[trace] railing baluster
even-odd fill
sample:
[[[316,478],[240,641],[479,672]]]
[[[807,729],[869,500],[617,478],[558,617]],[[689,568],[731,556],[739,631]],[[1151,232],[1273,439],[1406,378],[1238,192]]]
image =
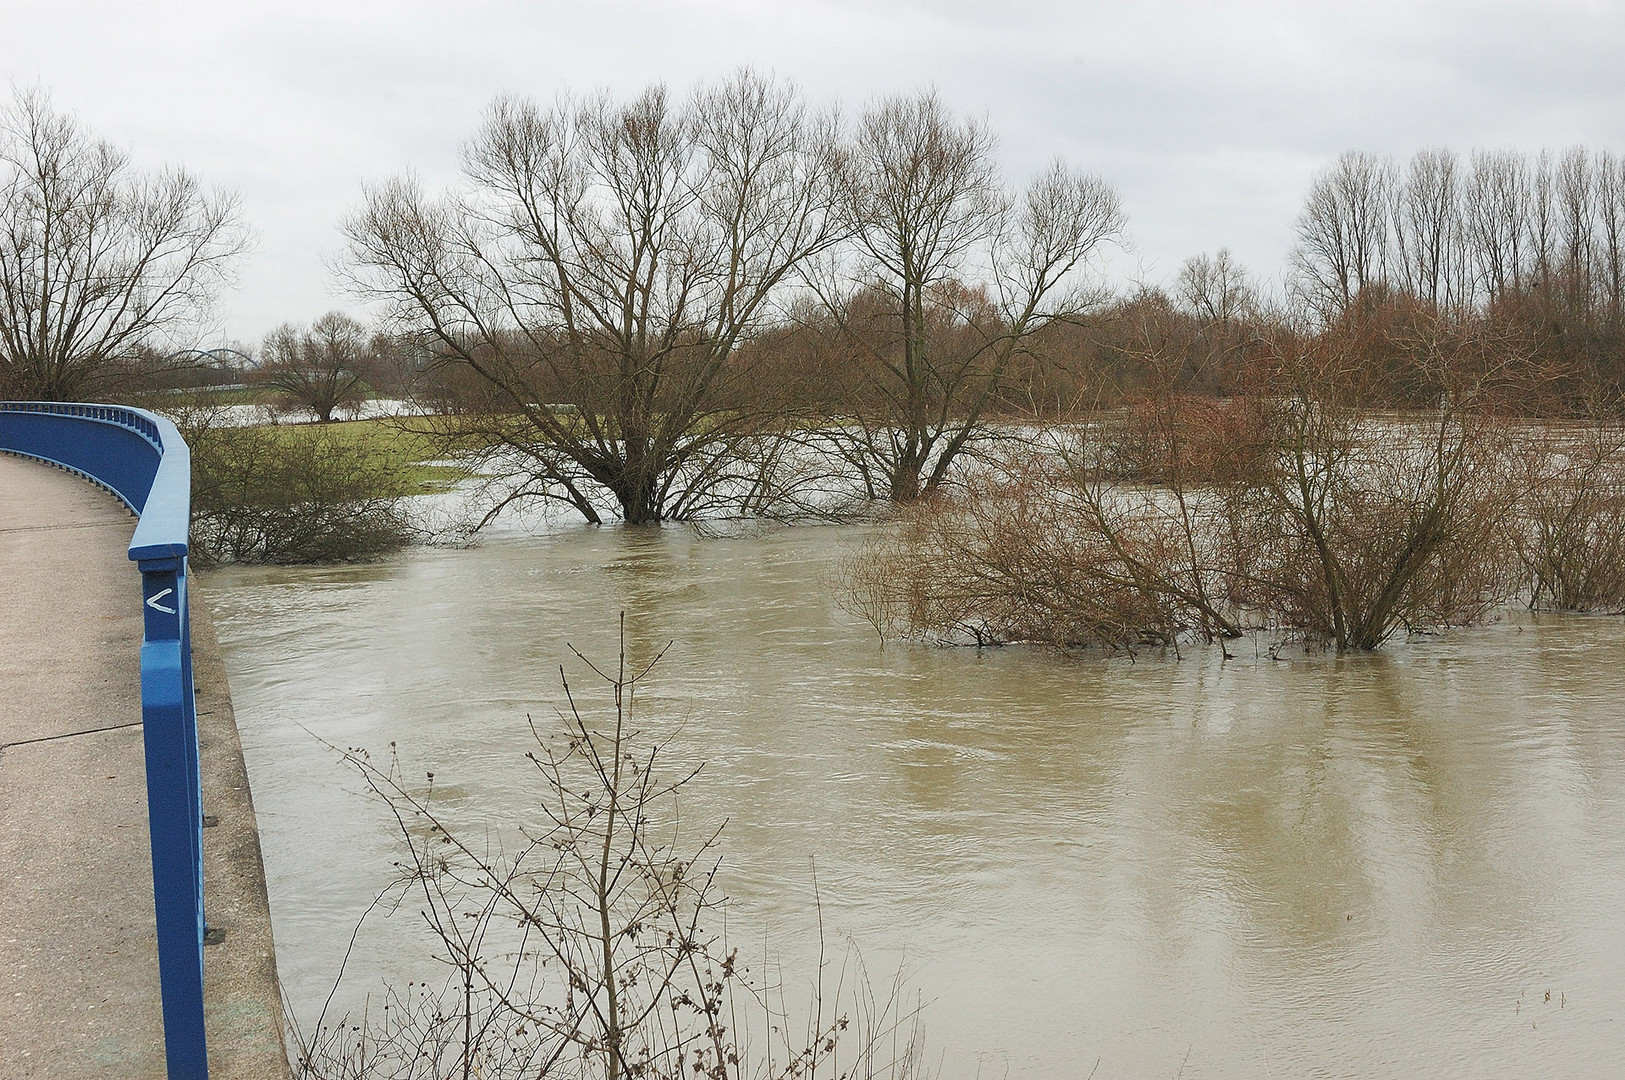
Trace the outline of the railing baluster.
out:
[[[201,835],[195,716],[190,690],[185,574],[182,560],[143,560],[141,564],[146,632],[142,652],[142,697],[159,959],[170,1077],[206,1076],[207,1064],[203,1027],[203,970],[201,944],[205,927],[200,889]]]

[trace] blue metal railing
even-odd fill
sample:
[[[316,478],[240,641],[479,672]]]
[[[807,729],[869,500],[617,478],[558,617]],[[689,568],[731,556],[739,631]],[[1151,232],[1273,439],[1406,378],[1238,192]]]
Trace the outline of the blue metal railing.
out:
[[[0,401],[0,450],[52,462],[81,475],[117,494],[140,517],[127,552],[141,572],[144,624],[140,663],[141,695],[158,945],[167,1065],[171,1080],[207,1078],[203,1001],[202,814],[186,581],[190,495],[190,451],[171,422],[147,411],[117,406]]]

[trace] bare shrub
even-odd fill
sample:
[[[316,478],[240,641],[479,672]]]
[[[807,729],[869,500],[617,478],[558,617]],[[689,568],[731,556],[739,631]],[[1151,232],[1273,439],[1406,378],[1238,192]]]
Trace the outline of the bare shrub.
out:
[[[1414,632],[1473,623],[1516,591],[1508,521],[1518,490],[1507,466],[1503,428],[1491,419],[1456,407],[1435,414],[1381,419],[1363,416],[1303,393],[1280,401],[1270,417],[1277,458],[1266,478],[1234,492],[1236,579],[1248,602],[1270,622],[1327,642],[1340,651],[1376,649],[1397,631]]]
[[[417,533],[403,501],[410,487],[391,463],[371,453],[366,444],[348,440],[328,426],[229,426],[209,410],[180,411],[176,421],[191,451],[192,473],[191,554],[198,563],[310,563],[363,561],[380,557],[409,543]]]
[[[386,990],[377,1009],[295,1033],[300,1080],[549,1077],[669,1080],[681,1078],[909,1078],[922,1073],[918,1009],[904,1008],[900,983],[877,994],[857,965],[840,965],[840,977],[826,976],[822,957],[810,1006],[791,1017],[782,988],[761,983],[718,929],[727,903],[718,886],[720,825],[688,826],[678,794],[699,770],[667,764],[669,744],[633,728],[636,691],[660,657],[638,671],[628,668],[624,639],[617,665],[606,670],[585,662],[611,698],[600,719],[589,718],[565,679],[566,705],[551,733],[531,724],[536,747],[525,755],[538,783],[537,818],[506,830],[506,847],[487,833],[466,836],[442,815],[431,794],[417,794],[394,760],[382,767],[360,750],[345,755],[392,812],[405,846],[394,896],[418,907],[451,973],[442,986]]]
[[[1074,437],[966,483],[963,498],[938,500],[912,513],[853,559],[846,572],[847,604],[885,632],[981,643],[1021,641],[1120,648],[1177,642],[1182,635],[1229,639],[1249,626],[1290,632],[1344,650],[1376,649],[1397,631],[1416,632],[1476,622],[1518,590],[1512,516],[1521,487],[1509,462],[1505,425],[1458,402],[1427,414],[1375,417],[1342,405],[1322,387],[1303,380],[1294,393],[1193,410],[1174,399],[1149,404],[1130,424],[1102,423],[1074,430]],[[1124,455],[1134,455],[1159,484],[1125,483],[1120,478]]]
[[[1008,459],[1000,470],[967,478],[960,495],[936,497],[900,512],[896,522],[848,561],[842,572],[843,603],[882,633],[979,644],[1034,642],[1070,647],[1131,648],[1175,645],[1182,634],[1237,636],[1240,628],[1214,597],[1210,538],[1218,532],[1196,522],[1215,508],[1170,496],[1163,490],[1109,484],[1088,463],[1088,442],[1079,438],[1048,453],[1031,453]]]
[[[1567,427],[1550,428],[1533,436],[1525,459],[1529,467],[1528,495],[1523,509],[1526,525],[1519,552],[1530,577],[1530,606],[1571,611],[1625,611],[1625,432],[1614,425],[1596,423],[1579,430]]]
[[[1261,477],[1268,470],[1270,448],[1263,418],[1269,402],[1256,396],[1217,398],[1192,395],[1158,394],[1142,396],[1122,411],[1109,445],[1109,457],[1102,466],[1119,478],[1163,485],[1223,485]]]

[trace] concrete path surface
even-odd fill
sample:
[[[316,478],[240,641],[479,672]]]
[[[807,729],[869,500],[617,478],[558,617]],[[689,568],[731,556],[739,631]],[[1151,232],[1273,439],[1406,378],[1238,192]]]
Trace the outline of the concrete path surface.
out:
[[[135,520],[115,497],[68,472],[0,454],[0,1077],[163,1077],[164,1063],[139,693],[140,579],[125,553]],[[224,931],[224,941],[205,949],[206,1022],[213,1078],[289,1076],[281,1039],[281,1011],[257,833],[224,673],[210,622],[193,589],[193,625],[204,813],[219,825],[205,830],[205,912],[209,924]]]

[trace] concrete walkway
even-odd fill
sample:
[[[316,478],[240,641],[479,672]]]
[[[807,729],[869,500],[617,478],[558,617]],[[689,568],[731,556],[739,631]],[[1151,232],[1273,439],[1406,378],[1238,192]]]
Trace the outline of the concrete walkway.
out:
[[[164,1063],[139,693],[140,575],[125,554],[135,520],[115,497],[70,473],[0,454],[0,1075],[11,1077],[163,1077]],[[219,825],[205,830],[205,910],[210,925],[224,930],[224,941],[205,950],[205,995],[211,1074],[215,1079],[288,1077],[269,920],[257,834],[222,663],[207,614],[193,589],[193,630],[204,810]]]

